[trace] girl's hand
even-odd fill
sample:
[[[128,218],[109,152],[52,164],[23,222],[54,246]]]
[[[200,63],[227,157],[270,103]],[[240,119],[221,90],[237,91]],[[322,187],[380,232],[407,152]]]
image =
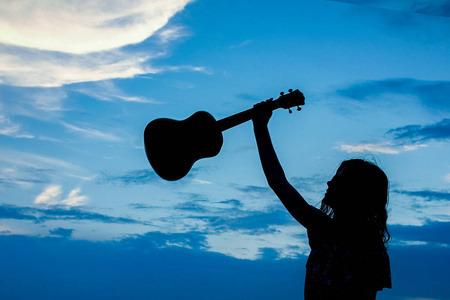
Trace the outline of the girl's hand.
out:
[[[270,104],[265,101],[258,103],[253,106],[253,116],[252,120],[255,127],[263,126],[267,126],[268,123],[272,115],[272,110],[269,106],[269,105]]]

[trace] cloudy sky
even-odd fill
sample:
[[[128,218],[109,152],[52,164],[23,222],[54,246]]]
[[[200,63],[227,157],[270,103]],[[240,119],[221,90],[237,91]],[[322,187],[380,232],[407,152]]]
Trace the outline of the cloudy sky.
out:
[[[202,109],[220,119],[246,109],[289,88],[302,90],[307,100],[302,112],[275,111],[270,125],[273,141],[288,177],[312,205],[319,203],[329,180],[342,160],[360,156],[377,162],[390,178],[390,207],[389,228],[393,237],[389,248],[394,289],[379,292],[379,299],[449,299],[450,161],[448,157],[450,137],[450,2],[446,0],[286,1],[127,0],[63,1],[0,0],[0,256],[2,260],[0,291],[1,299],[99,299],[175,299],[302,299],[305,264],[309,250],[305,230],[290,217],[267,186],[259,162],[250,122],[224,132],[224,144],[219,156],[198,161],[186,177],[173,183],[160,179],[149,166],[143,147],[143,130],[149,121],[162,116],[181,120]]]

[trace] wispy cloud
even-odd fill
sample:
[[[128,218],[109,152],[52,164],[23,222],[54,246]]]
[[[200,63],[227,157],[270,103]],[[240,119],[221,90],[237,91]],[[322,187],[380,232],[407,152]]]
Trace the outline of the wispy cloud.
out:
[[[157,34],[156,38],[157,37],[161,43],[167,43],[171,41],[177,40],[188,35],[186,29],[180,26],[173,26],[160,30]]]
[[[272,233],[276,230],[277,226],[288,225],[296,225],[295,221],[290,216],[285,209],[280,207],[275,209],[261,212],[257,211],[244,211],[236,209],[230,210],[230,216],[221,215],[223,218],[211,217],[208,223],[209,225],[214,227],[214,232],[219,232],[238,231],[242,230],[249,234],[258,235],[262,233]]]
[[[19,123],[11,120],[9,109],[8,101],[5,101],[4,96],[0,94],[0,101],[1,99],[0,108],[0,135],[3,135],[16,138],[33,138],[35,136],[25,131]]]
[[[270,249],[270,259],[291,258],[298,258],[306,255],[309,251],[309,247],[307,243],[306,232],[295,226],[274,227],[268,226],[265,232],[260,232],[256,235],[254,232],[240,231],[230,231],[207,234],[207,241],[209,250],[242,259],[253,260],[257,260],[263,258],[268,258],[267,249]]]
[[[190,230],[195,230],[207,233],[231,232],[236,232],[240,231],[257,236],[261,234],[274,234],[277,226],[295,225],[295,221],[286,211],[280,203],[273,201],[267,202],[263,198],[267,196],[265,191],[261,191],[252,187],[246,188],[241,186],[241,190],[247,192],[253,190],[248,196],[252,198],[257,198],[257,204],[235,199],[231,199],[220,201],[215,201],[204,195],[193,193],[178,193],[177,201],[171,205],[165,202],[164,207],[148,206],[147,204],[137,203],[132,204],[131,207],[138,210],[148,209],[154,212],[159,209],[166,211],[162,215],[166,216],[169,210],[171,216],[163,221],[173,223],[174,221],[183,223],[183,231]],[[177,225],[173,225],[170,230],[182,230]]]
[[[98,182],[103,183],[117,183],[121,185],[144,184],[152,183],[159,180],[159,176],[153,171],[149,167],[148,169],[136,170],[131,171],[124,174],[113,175],[106,173],[102,173],[98,178]]]
[[[422,190],[415,191],[399,190],[395,190],[394,192],[399,194],[403,194],[405,195],[419,197],[427,199],[431,201],[432,200],[441,200],[450,201],[450,193],[445,191]]]
[[[450,4],[448,0],[331,0],[333,1],[349,3],[361,5],[365,5],[382,8],[410,12],[427,14],[446,17],[450,17]]]
[[[41,214],[40,221],[55,220],[78,220],[91,221],[105,223],[132,224],[141,223],[141,222],[128,218],[119,217],[115,217],[79,209],[70,207],[68,210],[67,207],[58,208],[60,207],[51,207],[53,208],[37,210],[37,212]]]
[[[31,101],[29,103],[34,109],[45,112],[45,114],[52,112],[58,112],[66,110],[63,105],[63,101],[68,97],[67,93],[61,88],[53,88],[51,89],[36,89],[27,94],[30,98]]]
[[[201,66],[186,65],[182,65],[180,66],[167,66],[159,69],[162,71],[187,71],[204,73],[212,76],[213,72],[205,67]]]
[[[420,226],[402,225],[393,225],[389,227],[389,229],[393,237],[398,241],[400,240],[405,241],[416,241],[428,243],[435,243],[443,245],[450,245],[450,236],[448,233],[450,229],[450,222],[446,222],[428,221],[424,225]]]
[[[2,167],[0,170],[0,185],[11,186],[29,187],[36,183],[50,183],[53,178],[64,176],[72,176],[86,179],[89,177],[81,175],[82,171],[80,167],[74,165],[67,161],[52,157],[38,155],[26,152],[2,149],[0,147],[0,163]]]
[[[89,211],[74,207],[53,205],[46,208],[23,207],[12,205],[0,205],[0,219],[5,219],[26,220],[33,221],[36,223],[40,223],[57,220],[64,221],[78,220],[79,221],[88,221],[104,223],[129,224],[144,224],[144,222],[138,221],[130,218],[116,217]]]
[[[302,190],[303,191],[312,192],[316,192],[321,189],[325,188],[326,184],[327,181],[331,179],[330,177],[323,175],[317,175],[319,174],[308,177],[293,177],[289,180],[293,185],[295,187]]]
[[[228,200],[220,201],[221,204],[229,205],[234,208],[239,208],[243,206],[243,205],[242,201],[235,199],[230,199]]]
[[[57,53],[48,51],[33,49],[21,49],[11,46],[5,46],[0,44],[0,53],[2,57],[0,72],[0,78],[4,84],[11,85],[33,87],[56,87],[73,83],[91,81],[97,81],[115,78],[129,78],[141,74],[156,73],[159,71],[148,65],[147,61],[152,58],[157,57],[157,55],[153,55],[138,53],[131,54],[127,53],[122,50],[112,50],[105,52],[98,52],[81,55],[62,53]]]
[[[20,124],[22,117],[48,122],[59,118],[67,111],[71,109],[69,105],[66,105],[66,100],[70,97],[67,89],[60,87],[49,88],[37,87],[17,87],[4,85],[0,85],[0,98],[2,103],[0,105],[0,114],[10,120],[19,131],[18,134],[32,135],[36,139],[43,138],[38,134],[33,132],[32,134],[26,132],[31,130],[36,131],[36,128],[27,128]],[[0,65],[0,74],[1,72],[1,63]]]
[[[99,175],[97,179],[99,183],[110,183],[122,185],[135,185],[148,184],[156,182],[164,182],[153,170],[149,164],[148,169],[133,170],[120,174],[112,174],[105,172]],[[190,182],[194,182],[198,184],[211,184],[210,182],[194,178],[201,168],[193,168],[186,176],[178,181],[178,184],[182,184]]]
[[[450,110],[450,103],[448,100],[448,96],[450,93],[450,81],[428,81],[405,78],[398,78],[396,79],[391,79],[368,81],[355,84],[337,91],[339,95],[352,99],[360,101],[367,101],[372,100],[375,98],[380,101],[387,100],[391,99],[393,94],[400,95],[405,95],[416,98],[426,107],[447,111]]]
[[[408,125],[388,130],[385,136],[390,139],[375,143],[366,143],[348,144],[342,143],[337,146],[337,148],[348,153],[361,153],[366,152],[370,153],[393,154],[399,154],[408,151],[414,151],[428,146],[426,142],[435,141],[446,142],[450,140],[450,119],[446,118],[436,123],[427,125]]]
[[[215,201],[206,196],[193,193],[183,193],[178,201],[169,205],[165,202],[164,207],[150,206],[144,204],[134,203],[131,207],[140,211],[145,210],[161,217],[152,218],[153,224],[157,224],[161,231],[167,233],[195,233],[206,239],[203,245],[206,251],[222,253],[229,256],[252,260],[267,257],[266,247],[273,249],[271,258],[295,258],[308,252],[305,233],[298,224],[278,202],[268,202],[263,198],[267,198],[266,192],[252,186],[248,187],[242,186],[239,188],[247,194],[250,190],[256,194],[248,195],[253,198],[257,194],[256,204],[252,204],[247,201],[234,199]],[[190,245],[182,241],[177,246]]]
[[[450,183],[450,173],[445,175],[444,176],[444,180],[449,183]]]
[[[0,111],[0,135],[3,135],[18,138],[34,138],[34,135],[30,134],[23,130],[20,124],[14,122],[8,117]]]
[[[423,143],[431,140],[438,141],[446,141],[450,139],[450,119],[446,118],[436,123],[428,125],[409,125],[389,130],[387,133],[393,136],[395,140],[404,143],[410,143],[414,144]]]
[[[87,138],[90,138],[98,140],[102,140],[106,141],[115,142],[120,140],[120,138],[113,134],[107,133],[102,132],[96,129],[91,128],[86,126],[85,127],[81,127],[70,124],[63,122],[61,122],[62,125],[68,129],[74,132],[78,133]]]
[[[30,169],[28,173],[21,170],[18,171],[14,169],[4,169],[0,171],[0,185],[9,187],[14,186],[12,187],[17,187],[17,186],[26,188],[38,183],[48,183],[49,179],[47,170],[39,169]]]
[[[248,45],[254,41],[252,40],[245,40],[237,44],[235,44],[230,46],[231,49],[244,47]]]
[[[261,196],[265,195],[265,196],[269,195],[273,195],[273,194],[272,190],[268,187],[255,186],[251,185],[242,186],[238,185],[234,185],[235,188],[239,191],[252,195],[257,196]]]
[[[171,247],[177,247],[200,250],[204,250],[208,248],[206,244],[206,238],[202,232],[194,232],[176,233],[169,233],[153,232],[149,232],[143,235],[136,235],[125,238],[120,241],[125,244],[124,245],[146,249],[150,249],[154,248],[159,249]]]
[[[0,38],[0,83],[21,86],[37,86],[54,87],[77,82],[105,80],[111,78],[128,78],[140,74],[155,73],[159,71],[150,66],[148,61],[161,55],[164,51],[156,51],[152,54],[124,48],[125,46],[137,44],[154,35],[167,24],[170,18],[186,6],[191,0],[170,0],[144,1],[132,0],[127,2],[102,0],[88,3],[84,1],[62,1],[55,5],[44,2],[36,3],[26,0],[3,3],[0,13],[0,30],[2,34]],[[182,30],[172,27],[159,32],[159,37],[166,42],[180,37]]]
[[[75,230],[73,229],[68,229],[59,227],[49,231],[50,234],[66,238],[70,238]]]
[[[426,145],[397,145],[393,143],[389,142],[384,142],[380,143],[364,143],[349,145],[351,144],[342,144],[338,146],[338,149],[348,153],[362,153],[366,152],[370,153],[393,154],[399,154],[406,151],[412,151],[416,150],[420,148],[426,147]]]
[[[405,101],[418,101],[420,105],[433,111],[445,112],[450,110],[450,103],[447,98],[450,93],[450,81],[428,81],[403,78],[392,79],[369,81],[358,83],[336,91],[338,95],[361,102],[377,102],[386,103],[394,97],[398,96],[395,102],[390,102],[390,104]],[[434,141],[446,141],[450,139],[450,119],[445,118],[435,124],[421,125],[416,124],[412,125],[408,125],[388,130],[384,137],[380,137],[380,141],[372,142],[364,142],[353,144],[341,143],[337,145],[337,148],[348,153],[364,153],[399,154],[408,151],[415,151],[427,146],[427,142]],[[414,103],[408,103],[410,106]]]
[[[0,208],[0,219],[6,219],[25,220],[37,222],[38,218],[33,214],[34,209],[28,208],[19,207],[11,205],[1,205]]]
[[[236,97],[240,99],[252,101],[252,102],[261,101],[261,98],[255,95],[246,93],[237,93],[239,94],[235,94],[235,98]]]
[[[80,86],[74,87],[70,89],[78,93],[84,94],[88,96],[97,100],[104,101],[113,101],[118,100],[127,102],[146,103],[152,103],[156,104],[161,102],[141,96],[131,96],[126,94],[120,89],[110,80],[105,80],[105,81],[85,83]]]
[[[194,179],[192,180],[194,183],[203,184],[212,184],[212,182],[198,179]]]
[[[443,190],[439,191],[430,189],[414,190],[393,189],[391,192],[390,203],[392,212],[389,221],[392,224],[410,225],[421,226],[429,222],[450,222],[450,208],[449,204],[450,198],[450,192]]]

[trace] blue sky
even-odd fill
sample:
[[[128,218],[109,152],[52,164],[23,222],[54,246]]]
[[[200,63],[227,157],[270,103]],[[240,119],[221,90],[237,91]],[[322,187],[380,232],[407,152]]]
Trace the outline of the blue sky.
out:
[[[250,122],[224,132],[224,144],[219,156],[199,161],[184,179],[174,182],[163,181],[151,169],[143,149],[143,131],[148,122],[161,116],[182,120],[199,110],[206,110],[219,119],[249,108],[290,88],[302,90],[307,100],[303,110],[292,114],[282,110],[274,112],[270,127],[276,150],[289,178],[311,204],[319,203],[329,180],[342,160],[360,156],[375,160],[390,178],[390,215],[388,223],[393,238],[389,248],[394,289],[380,292],[378,299],[450,299],[449,277],[450,163],[448,156],[450,136],[450,54],[450,10],[448,1],[233,1],[175,0],[131,1],[59,1],[51,4],[21,0],[0,2],[0,256],[2,260],[0,296],[5,299],[97,299],[101,296],[111,299],[173,299],[178,296],[187,299],[302,299],[305,264],[309,250],[305,231],[285,211],[266,184],[257,154]]]

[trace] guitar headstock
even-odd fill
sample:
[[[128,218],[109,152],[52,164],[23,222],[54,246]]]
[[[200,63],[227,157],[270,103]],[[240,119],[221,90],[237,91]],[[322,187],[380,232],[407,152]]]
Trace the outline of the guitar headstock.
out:
[[[278,107],[281,107],[289,110],[289,113],[293,112],[290,109],[292,107],[297,106],[297,110],[301,110],[300,106],[305,104],[305,98],[302,92],[301,92],[297,89],[293,91],[294,90],[290,89],[289,93],[285,94],[281,91],[280,96],[277,100],[274,101],[276,102]]]

